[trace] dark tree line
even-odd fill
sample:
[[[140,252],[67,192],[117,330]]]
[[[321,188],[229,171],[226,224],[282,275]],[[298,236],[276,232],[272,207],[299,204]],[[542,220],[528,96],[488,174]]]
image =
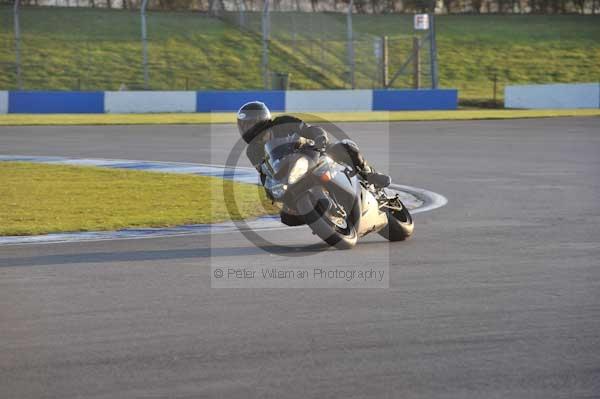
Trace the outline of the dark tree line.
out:
[[[502,13],[565,14],[569,13],[586,14],[595,14],[600,13],[600,0],[439,0],[438,2],[422,0],[354,0],[354,13],[401,13],[430,12],[435,6],[435,11],[442,14],[487,13]],[[264,0],[149,0],[148,8],[155,10],[191,10],[205,12],[212,12],[220,10],[235,11],[242,7],[246,10],[261,10]],[[290,11],[294,10],[309,12],[335,11],[342,12],[348,9],[349,0],[270,0],[272,9],[276,11]],[[131,9],[139,9],[142,0],[19,0],[23,6],[48,6],[93,7]],[[0,0],[0,4],[12,4],[14,0]]]

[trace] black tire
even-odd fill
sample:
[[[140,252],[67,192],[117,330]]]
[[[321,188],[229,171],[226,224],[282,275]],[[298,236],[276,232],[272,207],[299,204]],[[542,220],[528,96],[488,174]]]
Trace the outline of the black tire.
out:
[[[405,240],[413,234],[414,228],[414,223],[409,211],[402,203],[402,211],[389,210],[387,211],[388,225],[378,232],[381,236],[391,241],[401,241]]]
[[[298,201],[297,208],[304,217],[305,221],[312,231],[324,241],[328,244],[338,249],[351,249],[357,244],[358,236],[356,229],[352,220],[347,221],[347,227],[343,230],[331,222],[328,218],[324,216],[324,211],[319,203],[315,204],[311,200],[310,195],[306,195]]]

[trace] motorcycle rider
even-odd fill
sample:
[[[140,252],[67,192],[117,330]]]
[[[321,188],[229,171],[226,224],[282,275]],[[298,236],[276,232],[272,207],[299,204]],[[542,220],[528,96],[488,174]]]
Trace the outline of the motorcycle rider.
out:
[[[272,138],[283,137],[296,133],[300,136],[314,141],[316,147],[324,149],[330,157],[336,161],[352,166],[356,172],[366,181],[379,187],[387,187],[391,181],[389,176],[376,172],[365,160],[355,142],[346,139],[332,143],[328,134],[323,128],[310,125],[296,117],[288,115],[279,116],[273,119],[268,108],[263,102],[253,101],[245,104],[240,108],[237,114],[237,123],[239,132],[244,140],[248,145],[246,153],[251,163],[261,174],[261,182],[264,183],[264,177],[261,172],[260,166],[265,157],[264,150],[265,143]],[[283,223],[291,226],[304,224],[302,218],[283,209],[280,216]]]

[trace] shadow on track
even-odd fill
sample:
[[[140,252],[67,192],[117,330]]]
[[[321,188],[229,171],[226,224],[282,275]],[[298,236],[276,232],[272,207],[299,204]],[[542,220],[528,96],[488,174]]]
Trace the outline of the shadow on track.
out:
[[[298,256],[311,256],[319,253],[340,251],[324,243],[316,243],[311,245],[296,248],[288,246],[272,245],[241,247],[232,247],[152,250],[124,251],[111,252],[107,251],[70,254],[59,254],[32,256],[28,257],[0,258],[0,269],[12,267],[28,267],[57,265],[123,262],[158,261],[185,259],[203,259],[225,257],[236,257],[280,254],[284,256],[292,254]],[[388,242],[383,240],[364,241],[349,252],[359,251],[374,246],[386,245],[389,250]]]
[[[212,248],[185,249],[148,250],[113,252],[97,252],[74,254],[65,254],[47,255],[18,258],[0,258],[0,268],[75,264],[80,263],[102,263],[169,260],[201,258],[250,256],[265,254],[279,254],[284,255],[292,253],[298,254],[302,253],[311,254],[334,249],[323,243],[319,243],[309,246],[296,249],[274,245],[261,247],[234,247]]]

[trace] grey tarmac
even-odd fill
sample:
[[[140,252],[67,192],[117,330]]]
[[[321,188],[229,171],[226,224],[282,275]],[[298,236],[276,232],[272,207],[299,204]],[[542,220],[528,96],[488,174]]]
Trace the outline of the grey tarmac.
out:
[[[0,397],[7,398],[190,398],[211,397],[234,398],[595,398],[600,397],[600,118],[564,118],[560,119],[449,122],[358,123],[340,124],[359,144],[373,164],[390,173],[396,183],[422,187],[442,194],[450,200],[444,208],[416,215],[415,237],[403,243],[388,243],[378,236],[368,236],[352,251],[334,251],[321,244],[304,251],[292,247],[319,242],[307,229],[261,232],[272,244],[268,251],[249,242],[242,234],[0,247]],[[224,163],[237,135],[232,125],[189,126],[0,127],[0,153],[216,163]],[[278,266],[383,267],[389,274],[389,289],[313,288],[211,289],[211,267]]]

